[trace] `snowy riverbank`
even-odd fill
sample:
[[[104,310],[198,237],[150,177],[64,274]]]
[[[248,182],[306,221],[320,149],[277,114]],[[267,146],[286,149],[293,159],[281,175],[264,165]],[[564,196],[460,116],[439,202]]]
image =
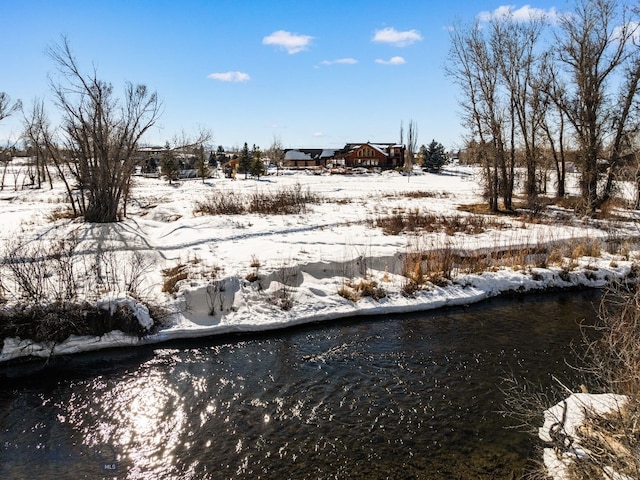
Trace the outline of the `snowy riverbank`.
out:
[[[482,202],[474,168],[457,166],[440,175],[420,174],[407,177],[396,173],[332,176],[290,172],[258,181],[215,178],[204,183],[194,179],[173,185],[157,179],[137,178],[125,221],[115,224],[85,224],[77,220],[56,219],[64,197],[62,189],[2,191],[0,219],[7,227],[0,234],[5,253],[19,243],[37,245],[44,252],[61,239],[75,238],[74,251],[85,270],[100,270],[100,282],[84,280],[83,287],[92,302],[111,308],[122,302],[128,303],[144,327],[151,325],[147,310],[124,292],[134,280],[140,296],[162,306],[170,313],[152,333],[138,338],[115,331],[99,336],[73,336],[57,344],[39,344],[19,338],[5,338],[0,357],[0,362],[27,356],[44,357],[90,350],[155,343],[177,338],[199,337],[232,332],[261,331],[352,316],[410,312],[472,303],[507,292],[524,292],[577,287],[600,287],[611,281],[629,276],[633,267],[631,246],[619,252],[626,240],[635,236],[634,211],[607,222],[575,218],[571,212],[554,209],[547,220],[529,222],[519,217],[496,217],[470,232],[437,228],[392,234],[377,226],[375,221],[399,214],[431,215],[433,219],[456,218],[459,224],[471,215],[459,210],[459,206]],[[241,198],[257,193],[266,195],[294,187],[313,194],[317,201],[303,213],[284,215],[245,214],[239,215],[195,215],[195,204],[215,194]],[[452,256],[481,259],[485,267],[479,272],[470,267],[455,267],[444,281],[426,282],[407,294],[407,257],[426,254],[438,251],[448,252]],[[569,257],[535,267],[534,251],[563,249]],[[373,285],[382,294],[348,299],[344,292],[359,282]],[[576,247],[587,242],[603,243],[595,257]],[[166,288],[167,272],[174,269],[182,275],[172,288]],[[618,252],[607,253],[603,245],[616,242]],[[506,252],[524,251],[506,262]]]
[[[440,175],[422,174],[408,177],[395,173],[335,176],[294,173],[253,181],[216,178],[204,182],[191,180],[172,185],[157,179],[137,178],[125,220],[116,224],[88,224],[64,217],[64,190],[56,189],[0,191],[1,249],[5,262],[23,262],[14,252],[32,251],[47,258],[60,244],[72,247],[73,288],[83,300],[109,311],[125,304],[147,334],[140,336],[114,331],[94,336],[72,336],[56,344],[12,337],[3,339],[0,363],[119,347],[128,347],[236,332],[258,332],[354,316],[412,312],[474,303],[497,295],[574,288],[598,288],[636,275],[636,211],[619,211],[609,220],[579,219],[570,211],[551,206],[543,218],[471,215],[459,207],[483,202],[474,168],[457,166]],[[212,196],[246,198],[257,193],[266,195],[293,188],[312,193],[316,200],[301,213],[282,215],[250,214],[197,214],[195,204]],[[413,230],[384,228],[382,220],[395,217],[429,218],[432,223]],[[544,458],[549,470],[561,478],[569,460],[547,449]],[[21,303],[11,275],[2,277],[5,306]],[[134,298],[162,307],[166,315],[159,321],[151,318],[148,308]],[[558,417],[557,406],[547,412],[548,421]],[[544,441],[550,430],[547,424],[540,430]],[[572,420],[579,412],[579,406],[567,412]],[[471,216],[481,221],[467,222]]]
[[[337,294],[336,279],[332,277],[319,278],[306,271],[303,265],[298,267],[304,280],[295,290],[294,306],[288,312],[266,301],[270,289],[258,293],[250,282],[240,278],[223,279],[223,293],[228,303],[228,312],[210,316],[210,299],[206,285],[184,287],[174,305],[176,310],[167,326],[154,333],[142,337],[127,335],[119,331],[114,331],[101,336],[72,336],[61,343],[40,343],[14,338],[5,339],[0,362],[28,356],[45,357],[109,348],[151,344],[182,338],[194,338],[234,332],[255,332],[279,329],[304,324],[355,316],[413,312],[474,303],[505,293],[522,293],[581,287],[601,287],[611,280],[626,278],[631,270],[631,262],[616,262],[616,267],[611,267],[611,260],[604,258],[596,261],[588,260],[589,269],[572,271],[569,278],[562,275],[560,268],[535,268],[528,272],[519,272],[508,269],[475,275],[463,275],[450,285],[441,287],[435,286],[410,296],[403,295],[399,283],[386,285],[387,296],[379,300],[365,297],[354,303]],[[125,301],[134,305],[140,322],[146,324],[151,322],[148,311],[130,298],[120,297],[111,300],[114,304]]]

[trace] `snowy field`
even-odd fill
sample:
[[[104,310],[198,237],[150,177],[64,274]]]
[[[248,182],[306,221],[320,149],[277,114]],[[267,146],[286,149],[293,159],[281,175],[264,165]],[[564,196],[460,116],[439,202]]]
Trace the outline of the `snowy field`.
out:
[[[113,291],[113,287],[136,275],[138,295],[165,307],[171,314],[162,320],[162,327],[141,338],[116,331],[99,337],[72,337],[53,346],[17,338],[5,339],[0,361],[28,355],[42,356],[232,332],[261,331],[349,316],[422,310],[472,303],[508,291],[526,291],[579,285],[597,286],[630,273],[632,255],[609,253],[603,246],[601,256],[575,258],[570,271],[560,266],[497,265],[481,273],[455,269],[449,282],[426,283],[408,296],[405,259],[412,252],[450,251],[458,255],[490,255],[491,251],[560,245],[583,241],[620,241],[638,235],[632,218],[607,222],[583,221],[559,210],[562,221],[537,223],[510,216],[492,217],[498,226],[491,224],[477,233],[444,232],[387,234],[372,222],[401,211],[419,210],[423,214],[464,217],[467,213],[458,210],[458,206],[483,202],[476,172],[471,167],[455,166],[438,175],[417,173],[408,177],[394,172],[354,175],[315,175],[297,171],[253,180],[216,178],[183,180],[170,185],[164,180],[136,177],[125,220],[116,224],[83,224],[81,220],[53,219],[65,206],[63,189],[44,186],[40,190],[13,188],[12,184],[0,192],[0,250],[5,254],[19,243],[52,244],[62,238],[75,238],[83,266],[91,265],[91,258],[107,254],[111,264],[100,274],[116,281],[85,286],[89,300],[111,308],[119,302],[135,302],[123,291]],[[308,205],[306,213],[285,215],[195,215],[195,204],[218,192],[231,198],[298,188],[314,194],[319,202]],[[364,296],[356,301],[338,293],[363,281],[375,284],[384,295]],[[167,273],[173,269],[186,277],[167,290]],[[137,310],[142,325],[150,324],[147,310],[139,304]]]

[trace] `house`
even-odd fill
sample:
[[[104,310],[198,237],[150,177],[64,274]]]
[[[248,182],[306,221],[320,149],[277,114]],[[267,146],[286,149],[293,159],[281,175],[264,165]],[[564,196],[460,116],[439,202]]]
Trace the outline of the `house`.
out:
[[[316,168],[322,166],[320,158],[323,150],[321,149],[285,149],[284,154],[283,166],[286,168]]]
[[[404,165],[405,146],[393,143],[372,143],[368,142],[360,144],[347,144],[340,154],[336,154],[336,158],[344,159],[344,164],[347,168],[364,167],[368,168],[377,167],[383,169],[391,169]]]
[[[178,163],[180,171],[180,177],[184,178],[195,177],[196,173],[196,163],[197,157],[191,149],[171,149],[166,146],[152,146],[148,147],[141,147],[137,149],[136,156],[136,162],[139,167],[139,173],[146,176],[156,176],[158,175],[162,160],[170,152]]]
[[[339,149],[285,149],[283,167],[288,168],[303,168],[307,169],[334,168],[354,168],[359,167],[389,169],[404,165],[405,145],[391,143],[349,143]]]

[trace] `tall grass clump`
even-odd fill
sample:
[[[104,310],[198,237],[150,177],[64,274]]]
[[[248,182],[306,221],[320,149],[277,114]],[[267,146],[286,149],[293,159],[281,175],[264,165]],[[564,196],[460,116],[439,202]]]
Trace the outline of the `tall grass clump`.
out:
[[[397,209],[390,214],[378,217],[371,221],[371,226],[381,228],[386,235],[398,235],[403,233],[420,232],[428,233],[433,232],[443,232],[451,236],[457,233],[463,233],[473,235],[482,233],[491,228],[496,229],[503,229],[507,227],[507,223],[481,215],[438,215],[422,211],[418,208],[411,209]]]
[[[181,262],[179,262],[175,265],[162,270],[163,280],[162,292],[167,293],[173,293],[177,292],[178,285],[180,281],[185,280],[189,277],[189,266]]]
[[[307,213],[307,205],[320,203],[320,197],[316,194],[311,192],[309,188],[303,190],[301,185],[298,183],[293,186],[288,187],[284,187],[275,192],[254,192],[249,196],[248,213],[279,215],[296,214]]]
[[[307,213],[309,204],[318,204],[322,199],[308,188],[305,191],[299,183],[288,187],[283,187],[276,191],[257,191],[244,196],[232,192],[214,191],[205,198],[195,202],[193,211],[195,215],[227,215],[256,214],[282,215]]]
[[[338,292],[339,295],[351,301],[356,302],[365,297],[368,297],[378,301],[387,296],[386,290],[382,287],[376,279],[369,277],[365,278],[361,278],[356,280],[352,279],[348,279],[344,281]]]
[[[245,213],[246,209],[243,198],[239,195],[231,191],[215,190],[208,195],[204,199],[198,200],[194,203],[194,209],[193,211],[195,215],[240,215]]]
[[[449,284],[454,274],[458,257],[454,252],[450,243],[446,242],[442,245],[434,245],[429,248],[427,248],[418,241],[409,244],[403,255],[402,260],[401,275],[405,278],[402,288],[403,293],[410,296],[421,290],[427,289],[430,285],[443,286]]]

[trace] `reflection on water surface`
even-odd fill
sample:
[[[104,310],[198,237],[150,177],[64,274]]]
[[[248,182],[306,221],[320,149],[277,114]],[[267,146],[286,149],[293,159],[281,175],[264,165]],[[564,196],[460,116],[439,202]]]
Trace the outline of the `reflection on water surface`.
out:
[[[0,390],[0,478],[214,478],[503,478],[521,470],[532,453],[533,438],[504,427],[509,423],[496,412],[502,407],[501,379],[509,370],[548,384],[549,374],[570,375],[564,361],[570,354],[569,342],[579,337],[577,321],[594,316],[592,305],[599,298],[591,292],[492,301],[471,307],[419,314],[354,320],[282,331],[275,334],[187,341],[133,351],[100,352],[56,361],[42,373],[21,379],[6,379]]]

